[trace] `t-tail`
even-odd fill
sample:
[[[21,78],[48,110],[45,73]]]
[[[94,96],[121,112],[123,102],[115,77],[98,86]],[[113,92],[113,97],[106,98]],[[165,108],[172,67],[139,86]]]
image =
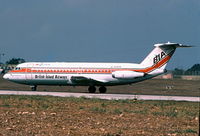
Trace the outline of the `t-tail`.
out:
[[[174,53],[176,49],[176,48],[183,47],[191,47],[191,46],[179,44],[177,43],[173,43],[167,42],[169,43],[161,43],[153,45],[156,47],[150,52],[150,54],[139,64],[143,66],[144,68],[139,72],[143,72],[150,75],[158,75],[163,73],[166,72],[165,68],[168,62]]]

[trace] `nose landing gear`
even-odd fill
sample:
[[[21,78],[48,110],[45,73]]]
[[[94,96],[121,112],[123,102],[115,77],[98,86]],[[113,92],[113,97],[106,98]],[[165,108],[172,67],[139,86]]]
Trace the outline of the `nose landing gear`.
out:
[[[30,86],[32,91],[36,91],[37,89],[37,85],[34,85]]]

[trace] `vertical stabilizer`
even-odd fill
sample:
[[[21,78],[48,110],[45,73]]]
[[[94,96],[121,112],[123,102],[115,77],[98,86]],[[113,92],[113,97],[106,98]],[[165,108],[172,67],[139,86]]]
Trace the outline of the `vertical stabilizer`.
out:
[[[176,49],[176,48],[181,47],[192,47],[190,46],[184,45],[176,43],[171,43],[170,42],[166,43],[156,44],[154,45],[155,47],[150,53],[140,64],[145,68],[146,68],[144,72],[148,73],[154,71],[156,69],[165,70],[165,68],[167,64],[168,60],[169,61]]]

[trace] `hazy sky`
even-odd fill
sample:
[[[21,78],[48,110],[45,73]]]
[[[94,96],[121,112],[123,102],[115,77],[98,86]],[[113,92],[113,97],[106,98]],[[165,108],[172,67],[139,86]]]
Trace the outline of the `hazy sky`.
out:
[[[184,44],[194,45],[197,47],[186,49],[178,49],[169,64],[167,69],[171,69],[176,67],[181,68],[187,68],[196,63],[200,63],[200,0],[0,0],[0,53],[6,54],[2,59],[4,62],[13,57],[19,57],[23,58],[27,61],[79,61],[100,62],[131,62],[140,63],[153,48],[153,44],[163,42],[176,42]]]

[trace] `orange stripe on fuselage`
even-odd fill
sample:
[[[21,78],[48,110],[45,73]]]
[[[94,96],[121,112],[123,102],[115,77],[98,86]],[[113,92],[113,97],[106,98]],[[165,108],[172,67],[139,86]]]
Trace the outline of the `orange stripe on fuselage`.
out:
[[[17,73],[22,73],[27,72],[27,68],[22,68],[24,69],[16,70],[12,70],[8,72]]]
[[[55,69],[57,70],[53,69],[54,70],[50,69],[42,69],[38,68],[37,70],[35,69],[27,68],[23,68],[19,70],[12,70],[8,72],[15,73],[27,73],[25,72],[30,73],[72,73],[93,74],[107,74],[111,73],[115,71],[134,71],[139,72],[148,73],[162,66],[168,62],[171,57],[171,56],[167,55],[169,56],[167,56],[159,62],[150,67],[142,69],[88,69],[90,68],[86,69]]]
[[[151,67],[150,67],[143,69],[135,70],[133,71],[139,72],[148,73],[158,68],[159,68],[168,62],[171,57],[172,56],[167,55],[169,56],[167,56],[163,59]]]

